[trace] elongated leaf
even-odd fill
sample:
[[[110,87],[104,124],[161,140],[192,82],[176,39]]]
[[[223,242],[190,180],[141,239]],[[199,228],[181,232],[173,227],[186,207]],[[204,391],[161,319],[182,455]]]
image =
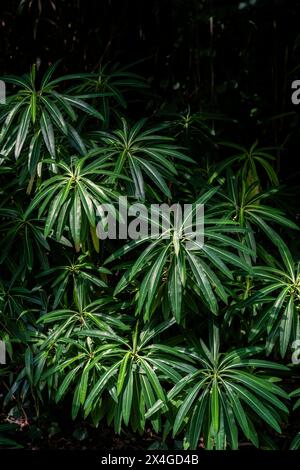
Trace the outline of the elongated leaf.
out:
[[[294,316],[294,300],[293,296],[290,296],[289,300],[284,312],[280,325],[280,348],[281,356],[284,357],[286,353],[290,340],[293,322]]]
[[[45,144],[51,156],[51,157],[55,158],[56,154],[56,150],[55,143],[53,128],[51,121],[47,112],[44,110],[42,113],[40,120],[40,125]]]
[[[15,147],[15,158],[18,159],[22,150],[24,144],[27,136],[30,122],[31,114],[31,109],[29,106],[24,112],[22,116],[18,131]]]

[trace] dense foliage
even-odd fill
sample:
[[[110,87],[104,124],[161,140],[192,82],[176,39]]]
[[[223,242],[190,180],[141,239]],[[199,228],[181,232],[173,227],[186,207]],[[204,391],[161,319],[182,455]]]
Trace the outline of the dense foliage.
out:
[[[4,77],[8,90],[7,104],[1,107],[0,161],[1,195],[0,209],[1,231],[0,335],[7,345],[8,361],[0,370],[2,405],[8,414],[25,413],[37,417],[51,405],[63,406],[73,420],[86,421],[98,428],[106,423],[119,433],[131,430],[142,435],[150,428],[157,437],[157,447],[172,446],[175,436],[184,448],[235,449],[245,443],[264,448],[299,446],[299,433],[292,442],[280,437],[288,428],[293,406],[297,407],[297,367],[291,363],[294,342],[299,336],[300,284],[298,230],[294,215],[283,209],[284,191],[274,170],[273,149],[259,146],[257,142],[247,149],[234,142],[222,142],[215,131],[220,115],[187,111],[173,115],[158,114],[135,121],[130,115],[131,98],[138,99],[151,93],[145,80],[128,70],[105,67],[97,72],[67,75],[57,78],[57,63],[40,76],[33,67],[29,75]],[[202,203],[205,207],[204,246],[194,243],[173,225],[170,230],[171,236],[136,240],[99,240],[95,229],[101,218],[96,207],[102,203],[117,203],[119,196],[126,196],[130,202],[157,203]],[[0,435],[0,445],[13,445],[4,425]],[[228,158],[217,158],[216,148]]]

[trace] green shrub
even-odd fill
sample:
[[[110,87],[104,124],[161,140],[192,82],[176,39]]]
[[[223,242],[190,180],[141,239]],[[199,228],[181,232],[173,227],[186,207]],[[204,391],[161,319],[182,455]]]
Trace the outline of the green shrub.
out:
[[[33,407],[37,415],[50,404],[62,402],[69,409],[70,417],[89,420],[96,427],[101,422],[113,424],[116,434],[130,429],[141,434],[150,426],[162,441],[170,442],[177,435],[185,448],[197,449],[201,438],[208,449],[237,449],[243,440],[257,447],[272,448],[281,440],[277,437],[288,423],[289,359],[293,342],[299,335],[299,255],[292,241],[299,228],[278,206],[275,196],[282,194],[269,151],[254,144],[249,150],[231,143],[232,157],[219,161],[191,158],[187,149],[189,139],[198,140],[199,153],[203,142],[216,148],[217,141],[208,124],[219,116],[191,112],[169,116],[167,122],[154,117],[131,122],[127,90],[143,92],[148,87],[142,78],[128,72],[103,69],[98,73],[67,75],[54,80],[55,64],[39,81],[35,69],[23,77],[4,77],[10,92],[6,105],[0,108],[1,247],[0,333],[7,343],[9,360],[1,370],[1,381],[5,395],[3,405],[8,413],[10,404]],[[98,203],[117,203],[119,195],[144,204],[177,202],[205,204],[204,246],[194,243],[172,223],[170,237],[146,238],[139,240],[98,240],[96,229],[99,220]],[[299,446],[299,434],[292,443],[292,448]],[[13,442],[1,436],[0,445]]]

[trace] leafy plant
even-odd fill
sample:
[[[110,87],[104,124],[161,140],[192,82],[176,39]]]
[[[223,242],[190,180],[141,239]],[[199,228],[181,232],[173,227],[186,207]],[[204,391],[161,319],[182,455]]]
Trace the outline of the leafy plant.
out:
[[[221,274],[229,279],[233,277],[228,264],[245,271],[249,269],[248,265],[231,250],[237,250],[251,254],[251,250],[232,238],[228,237],[225,233],[239,233],[242,229],[231,222],[210,218],[208,210],[205,220],[205,228],[199,229],[197,233],[194,232],[192,223],[189,219],[194,217],[197,206],[208,202],[216,192],[218,188],[212,188],[199,197],[188,213],[184,214],[184,219],[179,227],[174,219],[167,237],[164,227],[164,220],[158,223],[159,234],[153,239],[150,234],[136,241],[132,241],[125,245],[107,259],[106,263],[110,262],[127,253],[144,243],[148,243],[147,247],[125,273],[115,288],[115,295],[123,290],[138,276],[143,272],[147,271],[140,284],[138,292],[137,313],[144,313],[144,319],[148,320],[164,295],[168,296],[172,312],[178,323],[181,319],[182,299],[186,284],[199,296],[210,311],[217,315],[218,307],[218,298],[227,304],[228,295],[218,275]],[[204,247],[195,237],[203,235],[205,242]]]
[[[100,66],[99,70],[93,74],[86,75],[80,82],[71,89],[71,91],[82,98],[93,98],[95,102],[95,106],[99,107],[104,120],[104,127],[107,128],[110,123],[112,112],[118,119],[120,116],[120,108],[122,111],[127,109],[127,95],[130,90],[134,90],[135,93],[137,90],[144,91],[148,88],[147,83],[143,77],[131,71],[129,66],[120,68],[116,65],[109,66],[109,64],[105,64]]]
[[[282,400],[289,398],[283,389],[274,384],[272,379],[264,374],[254,371],[258,368],[281,370],[288,370],[282,365],[251,357],[260,350],[256,348],[239,349],[223,354],[219,353],[217,345],[210,351],[202,341],[200,345],[196,346],[191,355],[196,362],[196,370],[183,378],[168,392],[168,399],[174,402],[177,412],[173,427],[173,434],[176,435],[183,427],[187,427],[185,438],[185,448],[196,449],[201,435],[203,435],[205,448],[225,449],[228,445],[233,449],[238,449],[239,435],[240,430],[257,448],[259,444],[259,438],[255,426],[260,419],[276,431],[281,432],[280,425],[283,415],[288,414],[288,409]]]
[[[56,89],[58,84],[69,80],[83,78],[86,74],[75,74],[58,78],[53,80],[52,76],[58,64],[53,64],[46,72],[41,80],[40,87],[37,86],[36,69],[34,65],[30,73],[21,77],[13,76],[5,76],[5,82],[16,86],[19,91],[7,98],[7,103],[1,110],[0,120],[2,127],[0,138],[0,153],[4,156],[9,156],[13,153],[16,159],[20,157],[23,148],[26,149],[28,171],[32,177],[36,174],[39,161],[49,156],[55,161],[57,157],[57,146],[55,138],[56,134],[63,137],[69,137],[83,147],[80,137],[72,125],[78,118],[76,111],[78,109],[98,119],[103,120],[103,116],[95,109],[86,102],[75,96],[71,96],[66,93],[59,93]],[[52,161],[52,168],[55,169],[55,165]]]
[[[45,252],[50,250],[49,245],[44,236],[43,221],[36,218],[24,211],[23,207],[19,206],[15,208],[6,208],[0,209],[0,213],[3,222],[1,228],[4,235],[1,240],[1,247],[2,251],[0,259],[0,265],[4,262],[8,263],[9,268],[14,274],[14,278],[19,277],[24,280],[27,271],[32,272],[34,265],[34,261],[38,259],[41,267],[45,268],[48,267],[48,260]]]
[[[107,162],[107,158],[97,158],[90,162],[88,160],[94,153],[82,158],[73,157],[69,165],[61,161],[55,165],[61,170],[61,174],[53,176],[42,183],[34,199],[27,210],[26,214],[30,214],[36,207],[39,207],[38,217],[40,218],[47,209],[47,216],[45,221],[44,236],[46,238],[53,233],[54,226],[56,226],[55,238],[60,242],[66,225],[73,240],[76,251],[78,253],[90,230],[96,251],[99,251],[99,243],[95,233],[96,229],[96,223],[97,207],[103,203],[107,203],[116,199],[116,193],[112,191],[107,183],[107,176],[114,174],[108,169],[112,165]]]
[[[19,449],[23,447],[23,446],[19,444],[13,439],[10,437],[14,436],[17,426],[13,424],[8,423],[6,424],[0,424],[0,448],[15,449]]]
[[[256,188],[256,193],[259,192],[258,185],[260,180],[258,170],[259,167],[263,169],[267,175],[268,178],[271,183],[276,186],[279,184],[278,178],[274,169],[270,163],[276,159],[269,152],[270,148],[258,148],[257,141],[248,149],[231,142],[221,142],[220,144],[236,150],[236,154],[217,165],[215,170],[210,179],[211,182],[225,169],[229,167],[237,167],[242,179],[247,181],[248,185],[256,183],[255,190]]]
[[[281,357],[285,356],[289,345],[297,336],[299,328],[299,317],[298,313],[299,305],[299,263],[295,263],[288,248],[278,236],[277,240],[283,263],[279,264],[274,258],[268,257],[268,262],[269,266],[255,266],[252,271],[255,278],[263,284],[262,288],[258,288],[254,295],[248,298],[243,305],[258,304],[263,307],[258,312],[252,326],[249,337],[250,342],[262,335],[267,334],[266,350],[269,354],[277,342],[279,341]]]
[[[51,288],[55,290],[53,309],[57,308],[68,291],[68,289],[72,287],[73,297],[76,298],[77,292],[81,292],[82,298],[84,303],[88,303],[93,293],[93,288],[97,287],[101,289],[108,287],[104,279],[109,274],[111,274],[109,270],[103,267],[97,267],[87,259],[87,255],[80,255],[77,260],[69,261],[68,265],[52,267],[44,271],[37,275],[37,278],[41,280],[43,284],[48,283],[50,278],[52,278]]]
[[[292,441],[291,445],[290,446],[290,450],[295,450],[300,448],[300,432],[298,432]],[[290,393],[290,396],[291,398],[298,397],[300,396],[300,389],[297,389]],[[298,409],[300,405],[300,398],[298,398],[294,404],[293,409],[294,410]]]
[[[299,227],[291,220],[287,218],[283,212],[279,209],[263,203],[264,199],[270,198],[278,192],[277,187],[267,191],[261,191],[257,194],[252,193],[257,184],[257,180],[248,185],[242,177],[233,175],[232,171],[228,171],[226,179],[226,190],[220,193],[220,202],[215,207],[216,214],[224,216],[229,220],[233,220],[238,222],[240,226],[245,227],[246,231],[242,237],[245,244],[254,251],[254,259],[256,259],[257,249],[257,244],[255,235],[255,231],[259,230],[274,243],[278,245],[277,241],[280,237],[270,224],[275,224],[295,230],[299,230]],[[252,258],[248,258],[248,262]]]
[[[244,444],[262,448],[281,447],[281,431],[288,423],[288,399],[299,395],[298,388],[288,396],[286,390],[293,389],[294,378],[286,364],[292,341],[298,337],[300,300],[298,227],[292,211],[288,217],[279,200],[286,189],[279,186],[269,149],[253,144],[249,150],[234,142],[228,145],[236,154],[222,161],[224,146],[217,144],[225,117],[218,114],[177,110],[173,113],[156,112],[142,120],[130,109],[138,90],[143,92],[144,115],[149,114],[145,99],[146,81],[128,70],[101,65],[95,73],[79,73],[52,78],[58,64],[54,64],[41,78],[33,66],[30,75],[4,77],[11,89],[5,106],[0,108],[0,222],[1,273],[0,288],[0,337],[6,341],[9,362],[0,372],[0,399],[4,417],[14,407],[37,417],[54,404],[70,411],[70,417],[97,427],[104,421],[120,434],[131,430],[142,435],[150,429],[159,448],[173,448],[238,449]],[[131,241],[101,236],[111,219],[115,224],[124,219],[120,197],[129,201],[128,227],[134,231]],[[0,445],[14,446],[9,431],[6,436],[0,426]],[[204,221],[197,219],[198,211],[204,204]],[[300,446],[298,433],[290,448]],[[180,220],[177,202],[184,211]],[[130,218],[139,215],[138,223]]]
[[[181,152],[181,149],[174,142],[172,138],[157,134],[162,130],[162,126],[155,127],[147,129],[143,129],[146,123],[145,119],[138,121],[130,130],[125,119],[122,119],[122,128],[110,133],[106,132],[94,132],[93,135],[101,139],[99,143],[103,146],[102,152],[113,161],[115,175],[131,175],[131,180],[134,182],[135,198],[145,200],[145,190],[144,173],[148,178],[164,195],[171,198],[171,193],[169,188],[165,181],[165,177],[169,178],[177,174],[176,168],[170,159],[178,159],[187,162],[192,162],[192,160]]]

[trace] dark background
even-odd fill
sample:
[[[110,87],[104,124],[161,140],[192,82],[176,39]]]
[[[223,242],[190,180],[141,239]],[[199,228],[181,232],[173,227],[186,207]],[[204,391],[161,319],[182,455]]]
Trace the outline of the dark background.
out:
[[[291,104],[291,84],[294,79],[300,79],[300,19],[300,1],[280,0],[211,1],[206,0],[0,0],[0,74],[7,74],[28,72],[32,63],[38,62],[41,72],[58,59],[62,59],[59,68],[60,73],[97,70],[101,64],[109,63],[125,65],[133,63],[132,70],[143,75],[151,86],[151,94],[147,102],[136,106],[136,115],[149,114],[162,109],[166,111],[182,111],[189,106],[193,112],[206,111],[222,113],[237,122],[219,124],[229,140],[250,146],[257,138],[260,145],[275,146],[276,164],[283,182],[296,182],[300,164],[298,136],[300,107]]]

